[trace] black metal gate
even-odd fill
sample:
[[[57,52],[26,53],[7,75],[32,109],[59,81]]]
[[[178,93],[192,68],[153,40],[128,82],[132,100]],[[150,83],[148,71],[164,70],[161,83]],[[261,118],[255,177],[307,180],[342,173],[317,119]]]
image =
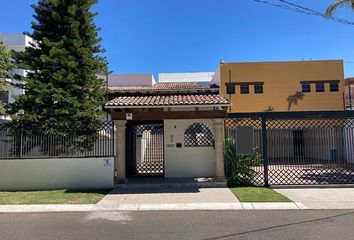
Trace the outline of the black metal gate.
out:
[[[127,159],[126,163],[127,177],[137,177],[141,176],[146,177],[164,177],[164,144],[163,123],[159,122],[150,122],[148,123],[129,123],[127,129],[127,149],[126,153]]]
[[[248,154],[251,157],[255,155],[261,156],[261,160],[252,167],[255,172],[252,182],[256,185],[307,185],[330,184],[354,184],[354,112],[337,111],[335,112],[309,112],[275,113],[231,114],[225,122],[226,138],[231,138],[236,141],[242,141],[242,137],[237,136],[237,130],[246,127],[252,127],[253,131],[252,135],[253,153]]]

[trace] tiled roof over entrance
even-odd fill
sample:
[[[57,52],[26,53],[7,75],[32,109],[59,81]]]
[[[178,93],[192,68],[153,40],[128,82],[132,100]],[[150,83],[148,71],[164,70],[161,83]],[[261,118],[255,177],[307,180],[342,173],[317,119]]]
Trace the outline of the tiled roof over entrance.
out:
[[[165,82],[163,83],[157,83],[151,86],[124,86],[110,87],[108,88],[110,92],[134,92],[155,91],[169,91],[188,90],[205,90],[214,88],[218,87],[213,85],[208,84],[204,84],[193,82]]]
[[[121,96],[109,101],[106,105],[107,108],[114,107],[155,107],[162,106],[160,107],[169,106],[176,106],[195,105],[216,106],[214,105],[225,106],[229,106],[230,102],[225,98],[217,94],[190,94],[188,95],[163,95],[141,96]]]

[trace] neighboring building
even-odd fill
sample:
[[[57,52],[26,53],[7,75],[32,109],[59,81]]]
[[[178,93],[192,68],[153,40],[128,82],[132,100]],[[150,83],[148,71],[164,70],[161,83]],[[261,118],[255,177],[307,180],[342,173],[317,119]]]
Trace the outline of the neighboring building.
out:
[[[214,72],[188,72],[186,73],[159,73],[158,75],[158,79],[160,83],[165,82],[195,82],[200,83],[207,82],[211,82],[213,78],[214,74]]]
[[[213,83],[220,84],[220,91],[221,95],[228,98],[231,102],[233,106],[228,110],[231,112],[255,112],[274,111],[278,112],[283,111],[308,111],[331,110],[344,110],[344,84],[343,61],[337,60],[329,60],[327,61],[300,61],[278,62],[265,62],[221,63],[212,81]]]
[[[0,33],[0,42],[2,42],[5,46],[8,51],[14,50],[15,51],[24,51],[26,47],[31,46],[29,45],[33,42],[32,38],[21,33]],[[15,101],[14,96],[25,94],[23,89],[12,86],[11,85],[8,89],[0,92],[0,101],[4,102],[6,104],[10,104],[14,102]],[[26,76],[27,72],[26,70],[20,69],[13,69],[13,74],[16,75],[14,74],[21,76]],[[10,120],[10,116],[0,116],[0,120]],[[14,79],[6,79],[7,82],[12,83],[18,83],[18,81]]]
[[[156,83],[156,82],[153,75],[151,74],[109,74],[108,77],[108,87],[113,87],[132,86],[151,86]]]
[[[343,162],[352,160],[348,153],[352,152],[352,144],[347,144],[352,141],[352,128],[344,126],[350,121],[334,119],[303,119],[310,115],[305,111],[318,111],[345,110],[344,97],[344,84],[343,61],[310,61],[276,62],[230,63],[221,63],[213,79],[213,83],[220,83],[220,95],[228,98],[232,105],[228,112],[235,113],[262,113],[275,117],[267,120],[265,129],[267,130],[268,157],[271,172],[280,165],[299,163],[306,165],[314,161],[320,164],[334,162],[338,159]],[[237,140],[242,139],[241,144],[245,144],[250,138],[248,149],[252,152],[262,151],[262,129],[260,120],[252,120],[247,118],[235,119],[229,118],[227,132]],[[279,117],[275,112],[290,112],[288,111],[299,112],[298,116],[303,115],[297,121]],[[263,112],[274,112],[274,114],[268,114]],[[247,135],[241,134],[247,130]]]
[[[346,78],[345,81],[345,105],[347,110],[354,110],[354,77],[350,78]]]

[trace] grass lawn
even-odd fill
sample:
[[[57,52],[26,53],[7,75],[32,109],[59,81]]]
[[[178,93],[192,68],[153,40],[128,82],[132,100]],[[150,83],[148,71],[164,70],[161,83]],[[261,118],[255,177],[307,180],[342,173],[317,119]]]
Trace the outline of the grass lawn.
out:
[[[236,188],[231,188],[231,190],[241,202],[292,202],[288,198],[273,190],[273,189],[258,187],[238,187]]]
[[[40,191],[22,191],[12,192],[0,191],[0,204],[4,205],[5,204],[94,204],[101,200],[111,189],[102,189],[100,190],[62,190]]]

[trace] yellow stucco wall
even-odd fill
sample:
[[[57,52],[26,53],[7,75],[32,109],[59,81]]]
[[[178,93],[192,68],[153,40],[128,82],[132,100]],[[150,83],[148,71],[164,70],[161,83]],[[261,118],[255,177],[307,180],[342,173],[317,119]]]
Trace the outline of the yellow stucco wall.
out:
[[[220,94],[231,100],[232,104],[230,112],[252,112],[275,111],[308,111],[331,110],[344,110],[344,103],[343,99],[344,87],[343,61],[339,60],[331,60],[329,61],[308,61],[286,62],[268,62],[246,63],[224,63],[220,64]],[[263,89],[263,94],[255,94],[253,84],[249,88],[249,94],[240,94],[240,86],[236,86],[236,93],[231,95],[226,94],[226,84],[230,81],[234,83],[260,82],[264,82]],[[339,92],[330,92],[329,87],[329,83],[325,83],[325,92],[316,92],[315,84],[311,84],[311,93],[302,93],[301,81],[327,81],[330,80],[339,80]],[[290,103],[289,99],[298,99],[297,103]]]

